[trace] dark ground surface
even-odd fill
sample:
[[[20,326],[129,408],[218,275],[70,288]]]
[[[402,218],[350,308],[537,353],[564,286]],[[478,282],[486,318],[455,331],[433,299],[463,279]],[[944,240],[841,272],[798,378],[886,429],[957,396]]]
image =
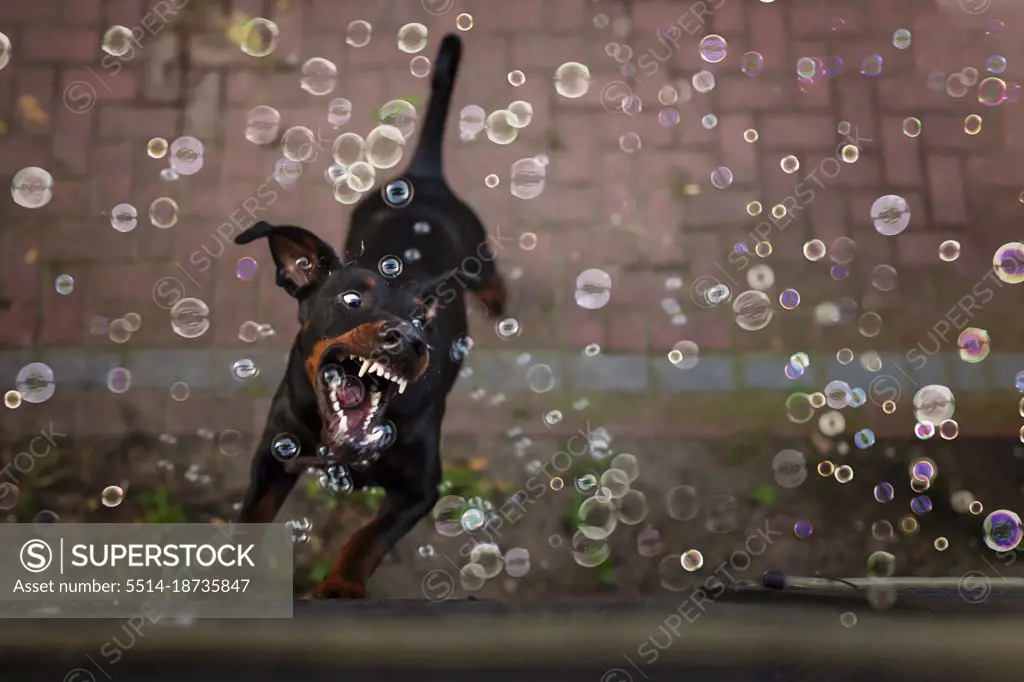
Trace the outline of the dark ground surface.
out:
[[[680,601],[569,600],[549,603],[512,604],[499,602],[340,602],[296,605],[296,621],[220,621],[188,626],[142,623],[133,635],[125,622],[19,622],[0,647],[0,659],[9,671],[24,661],[17,679],[86,682],[94,680],[276,680],[284,678],[370,680],[448,680],[455,676],[486,676],[488,680],[561,679],[624,682],[661,679],[814,681],[821,680],[930,680],[995,679],[1024,663],[1024,650],[1015,645],[1020,620],[1007,615],[1018,599],[993,593],[983,604],[968,605],[955,592],[937,596],[905,595],[896,602],[927,607],[915,613],[898,608],[882,612],[868,608],[864,600],[842,601],[819,599],[797,603],[783,595],[772,595],[770,604],[741,604],[747,597],[722,597],[689,623],[672,619],[683,610]],[[846,628],[838,620],[841,613],[856,613],[857,624]],[[941,617],[956,611],[956,619]]]

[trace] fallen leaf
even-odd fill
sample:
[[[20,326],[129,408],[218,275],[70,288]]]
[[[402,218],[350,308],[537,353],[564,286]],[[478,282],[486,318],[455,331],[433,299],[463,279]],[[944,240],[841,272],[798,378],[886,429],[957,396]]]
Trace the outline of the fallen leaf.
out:
[[[18,101],[18,109],[21,116],[25,121],[42,125],[46,125],[49,121],[49,117],[35,97],[31,95],[22,95]]]
[[[4,121],[0,121],[0,135],[6,134],[7,130],[7,126],[5,122]]]
[[[277,12],[286,12],[290,10],[291,6],[290,0],[277,0],[276,7]]]
[[[470,460],[468,464],[468,468],[472,471],[481,471],[486,469],[488,465],[487,459],[482,457],[478,457]]]

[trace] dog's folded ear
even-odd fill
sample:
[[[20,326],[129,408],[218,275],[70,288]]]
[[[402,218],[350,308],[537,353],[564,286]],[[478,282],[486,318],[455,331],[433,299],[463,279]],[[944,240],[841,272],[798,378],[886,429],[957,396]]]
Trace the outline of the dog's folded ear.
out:
[[[270,251],[276,267],[276,283],[297,299],[302,299],[310,293],[329,276],[330,272],[341,268],[341,262],[335,250],[306,229],[293,226],[276,226],[262,220],[235,237],[235,243],[241,245],[248,244],[264,237],[269,241]]]

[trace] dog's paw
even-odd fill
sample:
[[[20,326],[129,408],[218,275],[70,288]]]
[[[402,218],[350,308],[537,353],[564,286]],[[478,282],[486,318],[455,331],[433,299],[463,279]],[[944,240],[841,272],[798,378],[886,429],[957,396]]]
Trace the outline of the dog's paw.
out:
[[[327,577],[318,585],[311,597],[316,600],[343,599],[366,599],[366,590],[363,584],[344,580],[339,578]]]

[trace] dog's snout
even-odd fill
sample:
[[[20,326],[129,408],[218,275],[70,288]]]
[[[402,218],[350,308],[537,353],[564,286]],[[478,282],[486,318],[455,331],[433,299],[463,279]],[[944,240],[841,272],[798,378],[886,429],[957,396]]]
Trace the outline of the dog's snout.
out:
[[[381,348],[390,353],[396,353],[407,349],[418,357],[424,355],[427,351],[427,343],[421,331],[406,321],[383,329],[380,334],[380,342]]]

